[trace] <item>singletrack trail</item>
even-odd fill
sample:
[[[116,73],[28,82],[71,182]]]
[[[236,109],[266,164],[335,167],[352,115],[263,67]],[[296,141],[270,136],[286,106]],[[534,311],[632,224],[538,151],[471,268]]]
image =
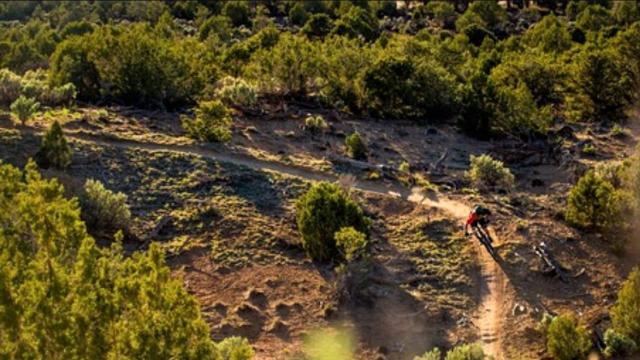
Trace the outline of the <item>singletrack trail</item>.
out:
[[[120,139],[80,132],[67,132],[66,137],[90,143],[127,149],[140,149],[150,151],[159,151],[176,152],[200,156],[219,161],[247,167],[259,171],[271,171],[314,181],[336,181],[340,179],[337,175],[271,161],[257,159],[248,155],[210,148],[198,145],[176,145]],[[504,359],[500,354],[499,339],[500,322],[502,313],[501,299],[504,293],[505,276],[497,264],[478,241],[474,241],[479,256],[480,270],[480,303],[478,307],[476,324],[479,329],[480,336],[485,352],[498,360]],[[398,184],[377,182],[362,180],[355,180],[351,183],[353,188],[363,191],[401,198],[421,205],[438,208],[451,214],[463,224],[469,212],[469,206],[455,200],[433,194],[425,194],[417,188],[409,189]],[[26,130],[35,133],[41,133],[34,129]]]

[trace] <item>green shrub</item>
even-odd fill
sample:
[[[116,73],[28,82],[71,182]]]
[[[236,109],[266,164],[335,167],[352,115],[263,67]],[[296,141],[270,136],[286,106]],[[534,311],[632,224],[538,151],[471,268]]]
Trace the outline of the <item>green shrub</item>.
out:
[[[308,131],[315,134],[321,133],[329,127],[326,121],[321,114],[316,116],[310,115],[305,120],[304,128]]]
[[[628,337],[637,344],[640,344],[640,268],[635,268],[629,275],[628,279],[624,282],[621,289],[618,294],[618,299],[611,311],[613,329],[619,333]]]
[[[374,41],[379,35],[379,25],[378,20],[373,13],[358,6],[352,6],[347,13],[343,15],[337,20],[333,29],[332,33],[345,36],[352,38],[362,37],[365,41]]]
[[[613,25],[614,20],[608,10],[600,5],[595,4],[587,7],[578,15],[576,21],[576,25],[583,30],[588,31],[598,31],[607,26]]]
[[[412,359],[414,360],[442,360],[442,352],[437,348],[432,349],[432,350],[425,353],[421,356],[416,356]]]
[[[9,105],[15,101],[20,95],[22,86],[20,77],[8,69],[0,69],[0,105]]]
[[[636,352],[638,348],[636,342],[631,339],[627,336],[623,334],[619,333],[613,329],[607,329],[604,335],[604,342],[606,347],[603,354],[607,357],[612,357],[616,355],[623,356],[627,355],[631,355]]]
[[[243,79],[230,77],[226,77],[221,80],[219,89],[218,89],[217,93],[219,97],[230,104],[237,106],[250,107],[254,106],[257,101],[257,92],[256,88],[248,83]]]
[[[588,171],[585,175],[581,177],[569,193],[565,217],[568,222],[575,226],[589,229],[604,230],[610,229],[614,223],[619,207],[617,203],[619,199],[612,184],[600,177],[593,171]]]
[[[626,1],[615,1],[613,5],[612,12],[613,17],[619,24],[624,25],[629,25],[639,20],[640,20],[640,8],[636,2]]]
[[[243,25],[249,27],[251,24],[250,15],[250,11],[248,7],[245,2],[241,1],[227,1],[225,5],[222,10],[222,14],[228,17],[231,21],[233,25],[237,27]]]
[[[557,17],[553,13],[546,16],[540,21],[526,31],[522,39],[524,43],[530,46],[539,48],[546,52],[550,52],[559,53],[568,50],[572,45],[572,39],[566,22]]]
[[[428,14],[432,15],[433,19],[438,22],[442,26],[447,26],[447,24],[452,24],[455,22],[457,15],[454,5],[446,1],[431,1],[425,5],[425,10]]]
[[[228,17],[224,16],[211,16],[201,24],[199,30],[199,38],[202,42],[213,35],[217,36],[218,40],[224,42],[228,42],[232,39],[233,31],[233,25],[231,21]]]
[[[80,359],[220,359],[216,349],[210,338],[210,331],[201,314],[198,302],[184,287],[181,281],[173,277],[160,247],[152,243],[149,250],[125,254],[120,241],[107,248],[97,246],[94,239],[89,236],[81,219],[77,201],[66,196],[64,189],[55,179],[43,179],[33,163],[29,163],[23,172],[9,165],[0,165],[0,221],[3,230],[0,234],[0,264],[1,288],[0,305],[3,315],[0,327],[0,357],[12,359],[43,359],[58,354]],[[28,297],[21,292],[30,288]]]
[[[301,3],[296,3],[289,11],[289,20],[293,25],[297,25],[300,26],[304,25],[307,20],[308,15],[303,6]]]
[[[456,96],[455,83],[448,71],[438,64],[422,61],[418,62],[414,59],[389,55],[379,60],[364,71],[361,80],[361,87],[363,94],[363,102],[362,106],[368,108],[373,114],[398,118],[422,119],[427,116],[435,118],[443,118],[455,112]]]
[[[251,360],[254,355],[254,351],[247,339],[239,337],[229,337],[217,344],[217,347],[221,357],[221,360]]]
[[[583,358],[588,352],[592,346],[590,335],[587,329],[576,324],[576,320],[572,317],[567,315],[561,315],[553,319],[550,324],[547,333],[547,350],[556,360],[574,360]]]
[[[71,105],[74,101],[76,97],[76,89],[74,83],[68,83],[57,86],[49,84],[47,73],[42,69],[27,71],[22,78],[22,93],[27,97],[31,97],[36,99],[42,104],[50,106]]]
[[[363,233],[351,227],[344,227],[335,233],[334,237],[337,249],[343,259],[347,260],[349,262],[361,258],[365,255],[367,246],[367,236]]]
[[[28,98],[22,95],[21,95],[10,105],[11,112],[18,118],[22,125],[25,125],[26,121],[30,119],[38,110],[40,106],[39,102],[32,98]]]
[[[334,259],[338,259],[340,255],[334,234],[345,227],[352,227],[356,230],[368,236],[369,232],[369,221],[365,216],[361,208],[342,191],[338,185],[322,182],[313,185],[310,190],[299,198],[296,205],[296,215],[298,229],[302,237],[302,244],[309,256],[315,260],[322,261]]]
[[[589,46],[579,53],[571,67],[570,87],[572,91],[567,95],[567,116],[573,121],[600,121],[604,120],[617,121],[625,118],[624,110],[632,103],[636,96],[633,91],[629,90],[633,88],[633,81],[628,71],[625,70],[625,65],[616,60],[619,55],[609,49],[601,50]]]
[[[448,352],[444,360],[483,360],[487,358],[480,344],[464,344],[456,347]]]
[[[114,232],[118,230],[128,230],[129,224],[131,220],[131,214],[127,202],[127,196],[120,192],[116,193],[106,188],[100,181],[89,179],[85,183],[80,199],[82,211],[82,217],[89,228],[100,231],[102,230]]]
[[[348,156],[354,159],[362,160],[367,158],[367,147],[363,140],[358,132],[355,132],[350,135],[346,137],[345,141],[346,149]]]
[[[301,31],[307,36],[311,38],[323,38],[331,32],[333,24],[331,19],[328,15],[324,14],[314,14],[307,21]]]
[[[44,136],[41,146],[36,156],[39,166],[46,168],[52,166],[56,168],[64,168],[71,164],[72,156],[72,150],[68,144],[63,132],[62,128],[58,122],[55,120]]]
[[[64,41],[57,46],[55,52],[51,55],[49,74],[50,82],[52,86],[62,86],[68,83],[73,83],[78,92],[78,98],[85,101],[97,100],[100,96],[100,76],[96,65],[91,59],[90,36],[72,37]]]
[[[200,141],[223,142],[229,141],[232,135],[231,130],[232,121],[229,110],[220,100],[214,100],[210,101],[201,101],[194,110],[195,116],[193,119],[186,116],[181,117],[182,126],[190,137]]]
[[[509,168],[506,167],[503,162],[494,159],[488,155],[484,154],[479,156],[470,155],[470,168],[465,174],[474,185],[478,188],[495,188],[510,189],[513,187],[515,179]]]
[[[282,33],[276,45],[269,49],[260,49],[252,56],[248,71],[258,82],[263,91],[287,95],[300,96],[306,95],[309,87],[319,72],[317,61],[318,54],[314,43],[310,42],[306,37]]]

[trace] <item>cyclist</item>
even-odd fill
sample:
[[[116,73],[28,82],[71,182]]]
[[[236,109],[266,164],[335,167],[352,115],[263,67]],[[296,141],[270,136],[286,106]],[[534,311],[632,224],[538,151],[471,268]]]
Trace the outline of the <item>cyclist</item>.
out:
[[[465,226],[465,236],[469,236],[468,228],[471,226],[472,229],[479,226],[486,234],[486,228],[489,223],[489,218],[492,212],[487,208],[481,205],[476,205],[471,211],[467,219]]]

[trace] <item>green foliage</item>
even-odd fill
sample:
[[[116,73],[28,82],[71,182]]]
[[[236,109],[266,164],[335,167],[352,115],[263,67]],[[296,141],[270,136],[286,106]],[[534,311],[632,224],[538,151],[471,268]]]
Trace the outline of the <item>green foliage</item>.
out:
[[[470,155],[470,168],[465,174],[474,185],[478,188],[484,189],[491,188],[499,188],[508,190],[514,186],[514,177],[510,170],[505,166],[503,162],[494,159],[490,156],[486,154],[478,156]]]
[[[358,132],[355,132],[350,135],[346,137],[345,141],[346,151],[349,157],[362,160],[367,158],[367,147],[365,143]]]
[[[190,40],[176,41],[162,37],[150,29],[148,25],[140,24],[128,27],[103,28],[90,34],[79,37],[72,37],[62,43],[53,55],[50,73],[53,84],[58,85],[69,82],[75,85],[83,99],[96,100],[101,96],[112,96],[126,103],[149,107],[173,106],[187,103],[202,90],[204,81],[209,80],[210,67],[203,63],[203,48]]]
[[[437,348],[432,349],[432,350],[425,353],[421,356],[416,356],[412,359],[414,360],[441,360],[442,358],[442,352]]]
[[[121,243],[115,242],[111,248],[100,249],[87,233],[81,219],[77,200],[65,198],[62,186],[55,180],[43,180],[31,162],[23,172],[9,165],[0,165],[0,222],[4,225],[0,236],[0,338],[0,358],[82,358],[87,359],[144,358],[219,359],[216,347],[210,339],[209,329],[201,317],[197,302],[171,274],[159,246],[152,245],[148,252],[137,252],[131,256],[124,256]]]
[[[427,116],[438,118],[444,117],[453,113],[456,102],[456,93],[454,79],[443,67],[436,63],[424,61],[417,62],[409,57],[399,57],[391,55],[381,59],[365,70],[362,75],[361,84],[363,100],[367,108],[377,115],[399,118],[421,119]]]
[[[25,125],[26,121],[30,119],[39,109],[40,103],[33,98],[28,98],[22,95],[20,95],[10,106],[11,111],[20,121],[22,125]]]
[[[627,336],[617,332],[613,329],[607,329],[604,335],[604,342],[606,347],[603,353],[608,358],[618,355],[620,356],[631,355],[636,352],[638,348],[636,342]]]
[[[352,38],[362,37],[365,41],[373,41],[379,36],[379,27],[378,20],[372,12],[357,6],[352,6],[349,11],[339,18],[336,22],[332,33],[345,36]]]
[[[302,3],[296,3],[289,11],[289,20],[292,24],[300,26],[304,25],[307,20],[308,16],[308,15],[304,8]]]
[[[576,320],[571,316],[565,315],[561,315],[554,318],[550,324],[547,333],[547,351],[557,360],[574,360],[583,358],[588,352],[591,349],[592,345],[589,333],[587,329],[576,324]]]
[[[182,125],[189,136],[200,141],[223,142],[229,141],[232,135],[230,127],[231,127],[232,121],[229,110],[220,100],[213,100],[209,101],[201,101],[194,110],[195,116],[193,119],[186,116],[182,116]]]
[[[100,94],[100,76],[96,64],[90,58],[90,48],[91,44],[87,41],[89,37],[72,37],[58,45],[51,58],[49,74],[51,83],[56,86],[60,86],[67,83],[72,83],[78,91],[78,97],[85,101],[98,99]]]
[[[445,355],[444,360],[483,360],[491,358],[484,354],[481,344],[464,344],[456,347],[447,352],[446,357]],[[442,360],[442,352],[437,348],[435,348],[430,351],[426,353],[421,356],[416,356],[413,360]]]
[[[545,52],[558,53],[568,50],[572,45],[571,35],[565,22],[554,15],[552,14],[546,16],[539,22],[525,32],[522,39],[524,43],[530,46],[538,48]]]
[[[454,23],[457,16],[457,14],[455,10],[455,6],[451,3],[446,1],[431,1],[426,4],[424,9],[426,13],[432,16],[432,18],[440,24],[440,26],[445,26],[450,23]]]
[[[636,344],[640,344],[640,268],[635,268],[629,275],[627,280],[623,284],[619,292],[617,301],[611,311],[613,329],[620,334],[624,335],[633,340]]]
[[[340,254],[336,244],[334,234],[343,228],[350,227],[368,236],[369,232],[369,221],[357,203],[352,200],[342,191],[338,185],[322,182],[313,185],[310,190],[299,198],[296,204],[296,215],[298,229],[302,237],[302,244],[308,255],[315,260],[322,261],[338,259]]]
[[[76,21],[68,23],[62,30],[60,33],[60,38],[64,40],[65,39],[71,36],[78,35],[82,35],[90,33],[94,30],[94,25],[89,22],[85,20],[80,21]]]
[[[608,230],[616,226],[615,220],[618,219],[618,213],[620,210],[620,199],[619,195],[611,184],[599,176],[593,171],[588,171],[585,175],[581,177],[569,193],[565,217],[567,221],[575,226],[591,229],[601,230]]]
[[[236,106],[251,107],[255,105],[257,101],[257,89],[242,79],[229,77],[225,77],[220,82],[220,86],[217,92],[218,96],[226,102]]]
[[[483,360],[487,358],[480,344],[464,344],[456,347],[448,352],[444,360]]]
[[[576,20],[576,25],[583,30],[588,31],[598,31],[607,26],[613,25],[614,20],[611,16],[608,10],[600,5],[595,4],[587,7],[579,14]]]
[[[225,42],[229,42],[231,39],[233,34],[232,31],[233,24],[229,18],[225,16],[213,16],[208,18],[200,26],[199,33],[199,37],[201,41],[205,40],[210,36],[215,35],[220,41]]]
[[[247,339],[239,337],[230,337],[225,339],[221,342],[217,344],[217,348],[220,354],[221,360],[251,360],[254,355],[253,349],[247,340]]]
[[[351,227],[345,227],[337,231],[334,235],[336,246],[342,258],[349,262],[356,260],[364,256],[367,248],[367,236],[363,233]]]
[[[277,43],[270,49],[260,49],[252,56],[252,62],[248,71],[260,84],[263,91],[300,96],[306,94],[309,86],[318,72],[316,48],[305,37],[286,34],[282,34]]]
[[[498,65],[492,70],[490,76],[493,83],[499,87],[507,86],[512,87],[518,87],[519,83],[524,83],[538,106],[561,103],[562,99],[562,95],[561,86],[566,79],[566,75],[562,66],[558,64],[552,56],[538,52],[525,52],[527,53],[515,54],[508,56]]]
[[[250,12],[248,7],[244,1],[227,1],[222,10],[222,14],[228,17],[231,21],[234,26],[239,26],[243,25],[248,27],[251,25],[250,16]]]
[[[624,110],[634,101],[635,93],[631,90],[633,81],[623,64],[618,61],[616,53],[609,49],[600,50],[593,47],[587,47],[576,56],[575,63],[570,67],[571,77],[570,85],[573,91],[567,96],[567,116],[575,121],[584,120],[608,120],[613,121],[625,119]]]
[[[329,127],[326,121],[322,115],[311,115],[306,117],[304,126],[305,130],[315,134],[321,133]]]
[[[507,19],[507,15],[506,10],[495,1],[474,1],[460,18],[456,22],[456,28],[459,30],[463,30],[469,26],[475,24],[481,27],[490,29],[501,23]]]
[[[17,75],[8,69],[0,69],[0,105],[8,105],[14,102],[20,96],[21,92],[22,85],[20,76]]]
[[[639,20],[640,20],[640,9],[637,2],[627,1],[616,1],[613,3],[613,7],[611,11],[613,17],[618,24],[625,25],[629,25]]]
[[[307,21],[301,31],[307,36],[311,38],[323,38],[331,32],[333,26],[331,18],[325,14],[314,14]]]
[[[54,121],[50,128],[45,134],[40,148],[36,156],[39,165],[44,168],[52,166],[56,168],[64,168],[71,164],[72,156],[72,150],[68,144],[63,132],[62,128],[58,122]]]
[[[131,220],[131,214],[127,202],[127,196],[120,192],[116,193],[106,188],[100,181],[90,179],[85,182],[82,194],[80,196],[80,202],[82,210],[82,218],[86,223],[88,228],[98,231],[106,231],[112,233],[118,230],[127,230]]]

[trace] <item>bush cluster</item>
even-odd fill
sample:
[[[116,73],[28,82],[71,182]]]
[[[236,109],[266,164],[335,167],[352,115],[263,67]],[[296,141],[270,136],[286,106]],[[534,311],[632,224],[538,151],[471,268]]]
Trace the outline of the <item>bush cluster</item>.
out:
[[[566,220],[572,224],[579,227],[601,231],[612,229],[621,224],[619,222],[621,213],[624,208],[624,198],[621,193],[616,190],[612,184],[594,171],[588,171],[585,175],[580,178],[576,184],[571,190],[567,199],[567,206],[565,216]]]
[[[257,92],[255,88],[244,80],[230,77],[225,77],[220,82],[217,94],[222,100],[232,105],[246,107],[251,107],[255,105],[257,101]]]
[[[305,122],[304,126],[305,130],[315,134],[321,133],[329,127],[326,121],[323,116],[319,115],[310,115],[305,118]]]
[[[637,344],[640,344],[640,308],[638,305],[640,302],[640,268],[635,268],[629,275],[628,279],[624,283],[618,294],[618,299],[611,311],[613,325],[613,329],[618,333],[627,337]]]
[[[22,77],[7,69],[0,69],[0,106],[12,104],[21,97],[33,99],[44,105],[48,106],[71,105],[75,99],[76,95],[76,89],[74,85],[70,83],[63,84],[59,86],[51,86],[49,85],[46,71],[40,69],[27,71]]]
[[[247,360],[254,354],[245,340],[233,339],[217,344],[211,340],[208,326],[202,318],[197,300],[186,291],[181,281],[173,278],[160,246],[152,245],[149,250],[125,256],[120,237],[110,248],[99,248],[81,220],[77,200],[66,198],[63,187],[55,180],[43,179],[32,162],[22,171],[10,165],[0,164],[0,220],[4,230],[0,234],[0,270],[3,285],[0,307],[5,315],[0,323],[0,358],[46,358],[58,353],[73,358],[125,358],[238,359]],[[24,296],[23,289],[31,289],[29,296]],[[61,336],[46,336],[42,334],[58,334]]]
[[[422,122],[445,121],[459,124],[468,134],[480,138],[509,134],[522,137],[545,132],[556,121],[622,121],[627,115],[626,111],[634,102],[640,71],[636,60],[640,54],[640,28],[637,4],[613,2],[590,5],[584,2],[556,3],[545,17],[530,9],[519,10],[518,16],[509,16],[503,7],[491,1],[473,1],[464,12],[447,2],[432,1],[423,6],[396,8],[394,2],[329,2],[319,1],[274,3],[268,2],[252,8],[242,1],[220,2],[84,3],[76,7],[63,3],[36,7],[11,7],[6,18],[26,21],[0,34],[0,65],[20,74],[29,70],[48,67],[49,83],[61,91],[52,97],[68,98],[73,89],[63,86],[72,83],[80,100],[116,102],[148,107],[171,107],[193,106],[198,100],[209,98],[218,79],[228,76],[256,85],[257,94],[313,98],[338,109],[390,119],[411,119]],[[7,106],[17,98],[15,78],[0,73],[0,98]],[[35,96],[44,106],[49,102]],[[237,91],[254,91],[242,86]]]
[[[195,117],[183,116],[181,120],[183,127],[189,136],[199,141],[220,142],[225,142],[230,140],[232,135],[230,126],[232,122],[229,109],[219,100],[212,100],[210,101],[203,101],[194,109]]]
[[[470,155],[470,167],[466,174],[466,175],[473,184],[475,186],[482,189],[492,189],[496,188],[506,190],[508,190],[512,188],[514,184],[514,177],[510,170],[505,166],[503,162],[494,159],[490,156],[486,154],[478,156]]]
[[[482,345],[478,344],[462,344],[448,351],[444,357],[440,349],[436,348],[420,356],[416,356],[413,360],[483,360],[491,358],[484,353]]]
[[[296,216],[298,229],[302,237],[302,243],[303,247],[310,257],[317,261],[338,260],[344,257],[356,257],[360,253],[360,249],[366,246],[366,239],[369,234],[369,222],[359,205],[348,197],[338,185],[324,182],[315,184],[296,201]]]
[[[131,219],[131,213],[127,204],[127,196],[123,193],[117,193],[105,188],[100,181],[90,179],[85,182],[82,194],[80,196],[80,202],[82,210],[82,218],[90,229],[97,231],[106,231],[112,233],[119,230],[128,230]]]
[[[576,320],[571,315],[561,315],[554,318],[550,323],[546,332],[547,350],[556,360],[573,360],[583,358],[589,351],[592,347],[591,337],[586,328],[578,325]]]

